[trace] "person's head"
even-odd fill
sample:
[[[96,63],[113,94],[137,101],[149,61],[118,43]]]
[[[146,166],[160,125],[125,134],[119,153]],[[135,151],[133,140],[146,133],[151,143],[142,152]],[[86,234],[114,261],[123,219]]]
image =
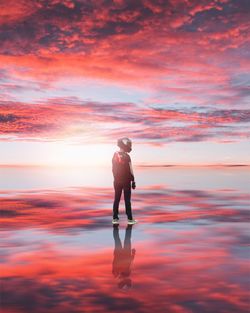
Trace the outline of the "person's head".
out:
[[[128,153],[132,151],[132,142],[129,138],[125,137],[118,139],[117,144],[119,148],[123,151],[128,152]]]

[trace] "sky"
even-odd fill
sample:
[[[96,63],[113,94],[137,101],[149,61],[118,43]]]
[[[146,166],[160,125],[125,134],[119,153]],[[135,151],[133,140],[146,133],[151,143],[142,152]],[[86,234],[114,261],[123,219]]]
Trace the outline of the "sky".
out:
[[[108,165],[116,148],[117,139],[124,136],[133,139],[132,159],[135,165],[184,164],[188,165],[211,164],[250,164],[250,99],[249,22],[250,4],[249,0],[112,0],[18,0],[0,1],[0,164],[91,165]]]

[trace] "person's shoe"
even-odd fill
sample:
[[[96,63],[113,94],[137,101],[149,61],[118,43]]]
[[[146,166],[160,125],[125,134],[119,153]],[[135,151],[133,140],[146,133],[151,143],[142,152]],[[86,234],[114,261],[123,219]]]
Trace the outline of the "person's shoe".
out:
[[[131,219],[133,220],[128,219],[128,224],[131,225],[138,223],[137,222],[137,220]]]
[[[113,219],[112,222],[112,224],[119,224],[119,219]]]

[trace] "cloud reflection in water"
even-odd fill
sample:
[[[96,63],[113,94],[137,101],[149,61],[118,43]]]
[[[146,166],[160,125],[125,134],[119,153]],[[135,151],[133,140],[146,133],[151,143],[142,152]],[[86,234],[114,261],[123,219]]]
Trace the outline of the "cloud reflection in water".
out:
[[[137,190],[133,196],[134,213],[140,224],[131,227],[125,228],[125,214],[122,202],[121,207],[121,222],[119,230],[111,225],[113,189],[107,188],[70,188],[63,190],[49,190],[14,192],[6,192],[1,200],[3,245],[2,254],[2,264],[3,308],[10,312],[75,312],[131,312],[164,312],[246,312],[249,308],[248,296],[249,284],[248,278],[249,270],[247,248],[248,241],[247,232],[249,194],[234,190],[188,190],[168,189],[163,186],[149,186]],[[122,238],[125,231],[125,241],[123,249],[118,238]]]

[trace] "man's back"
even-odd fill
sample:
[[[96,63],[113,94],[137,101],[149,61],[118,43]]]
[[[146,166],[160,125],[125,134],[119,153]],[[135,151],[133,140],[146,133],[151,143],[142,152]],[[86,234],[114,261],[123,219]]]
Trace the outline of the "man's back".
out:
[[[130,182],[131,180],[131,172],[129,163],[131,162],[131,159],[129,155],[125,152],[118,151],[114,153],[112,160],[112,168],[114,179],[117,182]]]

